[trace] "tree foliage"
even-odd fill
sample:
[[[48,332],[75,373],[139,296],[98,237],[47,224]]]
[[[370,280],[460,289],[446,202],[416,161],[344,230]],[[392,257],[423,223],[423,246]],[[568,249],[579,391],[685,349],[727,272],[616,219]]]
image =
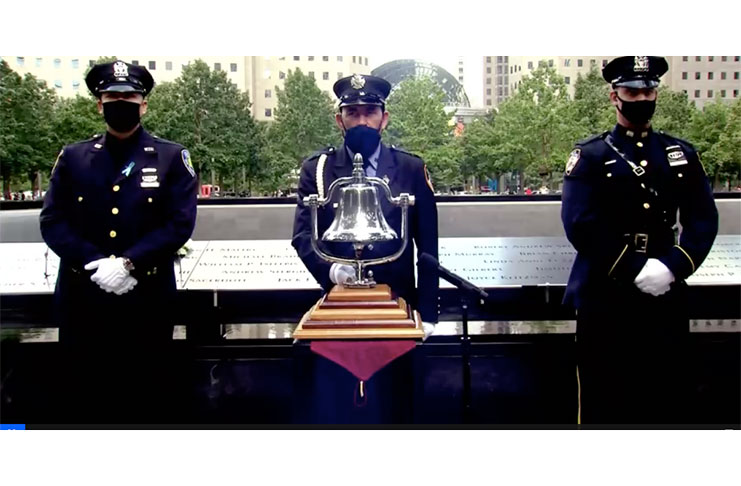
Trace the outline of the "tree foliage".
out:
[[[655,114],[652,120],[652,126],[656,129],[662,130],[675,136],[684,139],[689,137],[693,113],[697,111],[694,105],[689,102],[686,94],[682,92],[676,92],[669,89],[665,86],[661,86],[658,90],[658,94],[656,110]]]
[[[143,125],[159,136],[182,144],[191,152],[196,172],[202,174],[208,171],[216,175],[220,184],[229,183],[236,190],[243,175],[249,187],[259,175],[258,160],[260,140],[257,124],[251,116],[249,94],[241,92],[227,77],[225,71],[212,71],[204,61],[197,60],[184,67],[181,76],[171,83],[162,83],[154,89],[149,99],[149,111],[143,121]]]
[[[50,169],[54,161],[55,143],[52,128],[54,110],[55,92],[29,73],[22,77],[13,71],[4,60],[0,62],[0,173],[3,179],[3,193],[6,199],[10,197],[12,179],[30,180],[33,186],[38,171]]]
[[[574,113],[578,124],[583,130],[583,135],[587,136],[609,130],[615,123],[616,119],[615,110],[609,100],[609,86],[602,77],[596,66],[592,65],[589,72],[583,77],[580,72],[574,85]]]
[[[52,128],[56,143],[60,148],[65,145],[89,138],[94,135],[104,133],[106,124],[97,109],[95,99],[88,96],[82,96],[78,94],[73,98],[59,98],[55,104],[55,111],[52,124]]]
[[[295,179],[302,160],[318,150],[329,145],[338,145],[341,141],[341,135],[335,124],[333,102],[325,93],[320,90],[313,78],[296,69],[287,73],[283,89],[276,86],[277,106],[275,112],[275,122],[266,130],[267,142],[263,154],[268,166],[266,181],[269,188],[275,190],[285,186]]]
[[[436,188],[441,189],[448,189],[463,185],[463,179],[460,169],[460,160],[462,156],[462,148],[454,139],[450,122],[451,117],[444,110],[445,93],[432,79],[425,77],[407,79],[400,83],[388,98],[387,107],[390,115],[389,122],[385,135],[388,142],[399,146],[422,157],[427,164]]]
[[[460,188],[467,182],[511,175],[513,187],[559,186],[564,164],[575,142],[611,128],[616,122],[615,109],[608,100],[609,87],[602,79],[596,67],[575,79],[573,100],[569,96],[564,79],[553,69],[543,64],[522,79],[514,94],[489,114],[468,124],[461,134],[455,133],[451,114],[444,109],[444,92],[429,78],[407,79],[394,89],[387,103],[391,119],[383,139],[421,156],[428,165],[437,189],[443,192]],[[314,79],[298,70],[288,73],[283,88],[276,87],[277,105],[273,122],[255,122],[248,93],[240,92],[223,71],[213,71],[201,60],[190,63],[175,81],[157,84],[149,98],[149,110],[143,121],[145,128],[162,137],[182,144],[191,151],[195,166],[203,182],[216,182],[226,189],[257,195],[296,188],[300,161],[322,147],[341,144],[341,134],[334,122],[333,100],[318,88]],[[106,130],[93,95],[60,98],[42,81],[29,74],[21,76],[0,60],[0,172],[5,197],[18,188],[34,188],[39,174],[47,175],[61,147]],[[727,105],[719,99],[698,110],[685,94],[660,87],[653,127],[692,142],[701,154],[705,169],[717,188],[738,184],[741,177],[741,99]],[[97,62],[112,62],[116,57],[102,57]]]
[[[574,105],[570,101],[564,80],[553,68],[541,63],[530,75],[523,78],[518,89],[512,97],[500,105],[499,112],[494,121],[494,140],[497,142],[495,152],[501,161],[499,167],[504,170],[513,171],[520,175],[520,190],[524,189],[526,185],[552,185],[554,173],[559,174],[574,142],[583,136],[584,130],[578,123]]]

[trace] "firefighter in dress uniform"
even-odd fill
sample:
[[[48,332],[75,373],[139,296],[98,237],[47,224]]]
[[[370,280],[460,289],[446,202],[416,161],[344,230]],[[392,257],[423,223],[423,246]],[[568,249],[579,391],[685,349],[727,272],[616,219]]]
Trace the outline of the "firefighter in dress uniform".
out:
[[[311,244],[311,221],[310,208],[303,203],[303,197],[313,194],[326,194],[331,183],[339,178],[351,175],[353,156],[359,152],[363,157],[366,175],[378,177],[387,182],[394,197],[406,192],[416,197],[415,205],[409,207],[409,238],[414,241],[419,253],[425,252],[437,259],[438,252],[437,210],[432,187],[424,160],[393,146],[388,146],[381,141],[381,134],[389,122],[389,113],[385,111],[385,103],[392,86],[380,77],[356,74],[337,81],[332,88],[339,99],[339,111],[336,115],[336,122],[344,137],[344,144],[340,148],[328,147],[319,151],[304,161],[301,168],[298,192],[298,204],[295,215],[292,244],[304,264],[324,290],[328,292],[334,285],[343,283],[355,275],[353,266],[325,262],[313,250]],[[401,257],[393,262],[373,266],[374,278],[378,283],[384,283],[418,310],[423,321],[429,324],[438,322],[438,277],[434,270],[419,265],[419,278],[415,285],[413,245],[408,245]],[[400,246],[400,240],[370,244],[363,250],[363,258],[376,258],[393,254]],[[386,221],[400,235],[401,211],[383,197],[379,197]],[[355,257],[351,245],[336,243],[318,242],[325,252],[349,258]],[[318,230],[320,235],[330,226],[336,215],[331,203],[318,211]]]

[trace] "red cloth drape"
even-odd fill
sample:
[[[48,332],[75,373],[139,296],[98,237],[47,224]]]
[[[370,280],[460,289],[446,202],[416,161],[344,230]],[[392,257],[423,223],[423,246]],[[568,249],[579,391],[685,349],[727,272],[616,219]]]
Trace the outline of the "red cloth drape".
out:
[[[412,350],[416,344],[414,340],[382,340],[364,341],[316,340],[311,342],[310,349],[314,352],[342,366],[360,380],[367,381],[379,370],[397,358]]]

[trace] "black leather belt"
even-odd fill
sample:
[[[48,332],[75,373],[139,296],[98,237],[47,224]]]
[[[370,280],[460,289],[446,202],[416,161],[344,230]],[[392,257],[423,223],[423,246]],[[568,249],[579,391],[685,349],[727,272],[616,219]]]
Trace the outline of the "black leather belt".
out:
[[[651,246],[652,253],[661,252],[667,250],[674,244],[673,237],[673,232],[665,234],[661,231],[657,233],[628,233],[624,235],[625,241],[635,252],[647,254],[648,252],[650,240]]]

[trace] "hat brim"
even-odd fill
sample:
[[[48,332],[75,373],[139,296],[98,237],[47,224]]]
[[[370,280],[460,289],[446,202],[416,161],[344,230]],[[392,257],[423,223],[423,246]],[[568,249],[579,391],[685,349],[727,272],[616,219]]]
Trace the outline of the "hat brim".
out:
[[[99,93],[112,92],[136,92],[144,94],[145,92],[143,89],[135,87],[129,84],[113,84],[98,90]]]
[[[624,87],[640,89],[643,88],[654,88],[659,86],[659,81],[651,79],[635,79],[631,80],[620,81],[613,84],[618,87]]]
[[[365,105],[384,106],[383,102],[376,100],[363,100],[359,99],[357,100],[341,101],[339,105],[340,108],[347,106],[361,105]]]

